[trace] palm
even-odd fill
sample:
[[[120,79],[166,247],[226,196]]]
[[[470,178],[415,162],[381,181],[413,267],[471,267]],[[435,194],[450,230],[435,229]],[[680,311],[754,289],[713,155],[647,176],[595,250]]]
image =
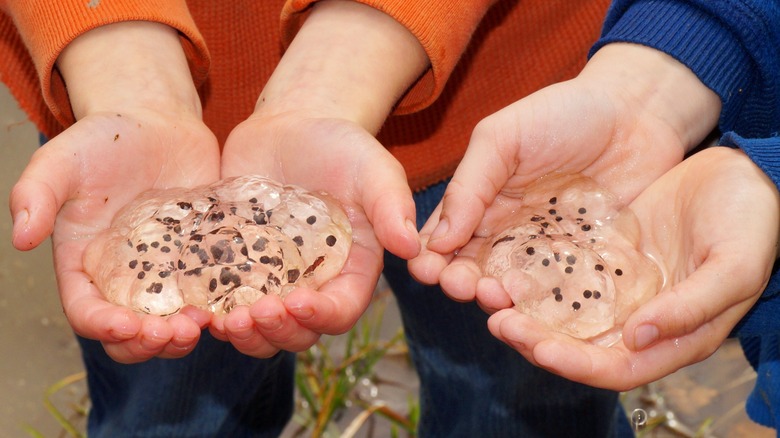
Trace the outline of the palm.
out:
[[[700,361],[714,352],[736,324],[758,298],[767,280],[776,255],[778,212],[778,195],[772,183],[741,152],[714,147],[697,154],[664,176],[636,198],[631,207],[640,219],[643,249],[660,261],[667,283],[662,292],[631,315],[624,325],[622,342],[612,347],[600,347],[551,332],[529,318],[511,309],[502,310],[491,317],[489,325],[495,336],[512,346],[531,361],[568,378],[592,385],[619,390],[625,390],[664,376],[686,365]],[[645,349],[638,335],[649,323],[658,328],[658,338]]]
[[[591,177],[618,196],[626,204],[663,173],[682,160],[685,150],[683,142],[668,125],[651,114],[644,113],[631,97],[583,85],[578,79],[554,85],[513,104],[484,120],[475,130],[466,155],[455,175],[442,204],[450,227],[450,233],[437,241],[429,241],[428,248],[433,250],[411,264],[411,271],[424,282],[439,281],[447,294],[458,300],[477,299],[486,310],[494,311],[511,304],[506,296],[478,289],[479,271],[473,259],[485,239],[500,231],[495,227],[522,205],[522,192],[529,183],[550,172],[582,173]],[[430,234],[440,219],[435,213],[422,230],[423,239]],[[458,240],[458,236],[470,236],[465,240]],[[450,255],[457,248],[457,258]]]
[[[583,173],[592,177],[628,202],[658,177],[681,160],[685,152],[683,141],[663,120],[647,112],[634,96],[588,85],[586,80],[580,78],[548,87],[502,110],[486,119],[475,129],[470,146],[476,156],[489,151],[502,161],[503,180],[493,179],[500,184],[499,197],[486,204],[493,206],[504,201],[518,202],[514,194],[532,181],[550,172]]]
[[[313,119],[288,114],[281,116],[263,118],[254,116],[236,128],[225,145],[222,164],[222,175],[260,174],[285,183],[295,184],[310,190],[325,191],[338,199],[345,207],[353,229],[353,245],[346,264],[340,275],[325,285],[317,292],[300,288],[281,301],[276,297],[265,297],[249,309],[236,309],[216,327],[217,336],[230,340],[240,351],[257,356],[268,356],[279,349],[298,350],[307,348],[314,343],[321,333],[340,333],[350,328],[367,306],[381,271],[384,246],[403,257],[415,256],[417,249],[416,233],[408,229],[405,218],[413,216],[413,201],[401,167],[383,147],[364,129],[348,121],[329,119]]]
[[[86,248],[96,233],[107,228],[117,210],[147,189],[197,185],[211,182],[218,177],[218,149],[213,136],[199,120],[175,120],[157,115],[143,115],[139,116],[111,114],[86,117],[38,150],[14,189],[11,204],[14,211],[26,210],[30,212],[30,220],[23,233],[15,236],[15,245],[23,250],[36,245],[52,231],[55,268],[64,310],[76,332],[84,336],[102,341],[108,353],[118,361],[133,362],[156,356],[180,356],[189,351],[197,341],[203,316],[193,312],[191,319],[181,315],[166,320],[159,317],[137,315],[129,310],[107,303],[85,273],[82,257]]]

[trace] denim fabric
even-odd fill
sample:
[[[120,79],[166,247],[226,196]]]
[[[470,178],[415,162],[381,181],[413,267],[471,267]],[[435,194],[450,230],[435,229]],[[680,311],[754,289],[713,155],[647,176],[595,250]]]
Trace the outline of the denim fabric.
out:
[[[292,416],[295,354],[284,352],[265,360],[251,358],[240,353],[229,344],[215,339],[205,330],[194,352],[183,358],[174,360],[154,359],[143,363],[127,365],[116,363],[107,356],[99,342],[79,338],[88,377],[88,385],[92,403],[88,421],[88,437],[277,437]]]
[[[420,437],[603,437],[632,435],[614,392],[591,388],[562,379],[531,365],[518,354],[491,336],[486,327],[487,316],[474,304],[457,303],[448,299],[439,288],[419,285],[408,274],[405,261],[387,255],[385,274],[397,297],[413,360],[420,377]],[[293,405],[294,354],[282,353],[268,360],[253,359],[240,354],[228,344],[214,339],[206,331],[193,353],[182,359],[172,360],[155,359],[141,364],[123,365],[113,362],[97,342],[80,339],[93,406],[89,416],[88,431],[90,437],[123,437],[127,436],[160,437],[277,437],[291,416]],[[446,185],[442,183],[415,195],[418,209],[418,224],[422,225],[441,198]]]

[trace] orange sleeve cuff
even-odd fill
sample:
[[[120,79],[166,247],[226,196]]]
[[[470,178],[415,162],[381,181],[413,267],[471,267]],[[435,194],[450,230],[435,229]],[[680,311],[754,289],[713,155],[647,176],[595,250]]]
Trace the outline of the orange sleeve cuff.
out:
[[[416,0],[354,0],[379,10],[391,16],[408,29],[417,37],[430,59],[431,67],[410,88],[397,104],[394,114],[404,114],[416,112],[430,105],[441,93],[454,68],[467,46],[475,30],[494,0],[429,0],[422,3]],[[282,40],[288,46],[303,23],[310,8],[317,0],[288,0],[283,9],[281,18]]]
[[[66,127],[75,122],[70,106],[64,82],[55,67],[55,63],[62,50],[76,37],[99,26],[126,21],[152,21],[168,25],[179,31],[183,47],[196,85],[200,85],[205,79],[209,68],[210,60],[206,45],[189,12],[185,0],[129,0],[125,1],[99,0],[59,0],[55,3],[48,0],[10,0],[3,3],[3,9],[13,20],[20,35],[32,58],[39,78],[44,99],[57,120]]]

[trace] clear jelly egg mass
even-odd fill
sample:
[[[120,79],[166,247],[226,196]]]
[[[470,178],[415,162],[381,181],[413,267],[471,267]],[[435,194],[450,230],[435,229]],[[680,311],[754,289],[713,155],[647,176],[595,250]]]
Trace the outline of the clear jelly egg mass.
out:
[[[660,271],[652,261],[640,251],[640,231],[637,219],[630,209],[621,207],[618,199],[591,179],[581,175],[562,175],[552,174],[539,179],[524,190],[522,207],[505,220],[498,228],[500,232],[490,237],[481,248],[477,261],[484,275],[498,278],[518,310],[535,318],[554,330],[581,339],[610,344],[619,338],[619,328],[631,312],[658,292],[662,282]]]
[[[109,301],[141,312],[159,315],[172,315],[188,304],[220,313],[227,313],[236,305],[251,304],[267,293],[284,296],[297,286],[317,288],[339,274],[346,260],[352,243],[350,224],[341,206],[326,194],[309,192],[297,186],[284,185],[259,176],[244,176],[222,180],[211,185],[190,189],[154,190],[145,193],[118,212],[110,227],[95,238],[85,252],[85,269]]]

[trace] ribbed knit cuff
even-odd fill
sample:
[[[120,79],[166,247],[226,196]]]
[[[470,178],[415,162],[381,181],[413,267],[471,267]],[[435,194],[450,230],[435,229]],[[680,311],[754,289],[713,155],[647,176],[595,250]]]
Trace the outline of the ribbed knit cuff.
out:
[[[53,2],[45,0],[8,1],[8,13],[13,19],[34,63],[40,79],[43,96],[56,119],[66,127],[75,121],[71,110],[64,82],[54,66],[61,51],[76,37],[99,26],[126,21],[148,21],[162,23],[177,29],[180,33],[183,46],[196,86],[205,80],[209,66],[209,56],[204,42],[188,10],[185,0],[130,0],[119,2],[92,0],[60,0]]]
[[[746,139],[732,132],[725,133],[720,141],[724,146],[738,147],[744,151],[779,188],[780,186],[780,136],[757,139]]]
[[[380,10],[391,16],[408,29],[417,37],[430,59],[431,67],[410,89],[400,100],[393,114],[411,113],[422,109],[431,104],[440,94],[480,22],[494,0],[430,0],[421,3],[415,0],[354,0]],[[282,18],[282,34],[284,43],[288,45],[304,21],[308,8],[318,0],[289,0],[283,9]]]
[[[668,54],[684,64],[694,72],[704,84],[720,96],[723,104],[720,126],[732,127],[745,100],[743,92],[755,79],[756,72],[754,64],[737,39],[718,19],[691,5],[680,2],[657,0],[636,1],[621,13],[621,7],[611,9],[606,22],[602,37],[591,50],[591,54],[608,43],[625,42],[640,44],[654,48]]]
[[[731,336],[747,337],[756,336],[763,336],[772,333],[779,333],[777,317],[780,312],[780,299],[776,296],[771,295],[767,296],[765,292],[742,319],[738,323],[732,331]],[[777,284],[776,279],[777,275],[775,274],[770,281],[770,285],[767,290],[771,287],[772,280]]]

